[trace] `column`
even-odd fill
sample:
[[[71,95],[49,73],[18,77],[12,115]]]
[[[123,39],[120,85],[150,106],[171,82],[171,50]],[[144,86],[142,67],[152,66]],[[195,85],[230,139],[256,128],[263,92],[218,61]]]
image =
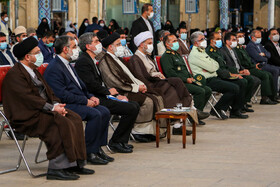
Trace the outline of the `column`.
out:
[[[154,13],[153,19],[152,19],[155,30],[156,31],[160,29],[161,29],[161,0],[154,0],[152,1]]]
[[[270,29],[274,27],[274,23],[275,11],[275,0],[269,0],[268,5],[268,29]]]
[[[220,0],[220,28],[228,29],[228,0]]]

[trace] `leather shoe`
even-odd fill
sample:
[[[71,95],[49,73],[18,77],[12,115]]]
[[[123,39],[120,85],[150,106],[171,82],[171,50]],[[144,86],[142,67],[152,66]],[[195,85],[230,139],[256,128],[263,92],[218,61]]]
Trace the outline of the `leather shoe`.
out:
[[[17,132],[13,131],[15,136],[17,140],[24,140],[25,135]],[[11,139],[14,139],[11,132],[12,131],[8,131],[8,134]],[[28,139],[28,138],[27,137],[27,139]]]
[[[212,109],[211,108],[210,114],[213,116],[215,116],[220,119],[220,118],[221,117],[222,120],[224,120],[228,119],[228,116],[224,114],[221,110],[217,110],[216,108],[216,110],[218,113],[218,114],[216,112]],[[219,114],[220,116],[220,117],[217,115]]]
[[[173,126],[172,130],[172,134],[175,135],[182,135],[182,126],[179,128],[174,128]],[[190,130],[186,130],[186,136],[190,136],[192,133],[192,131]]]
[[[260,104],[269,105],[275,105],[278,103],[276,102],[275,102],[268,98],[262,98],[260,102]]]
[[[247,108],[251,108],[253,106],[249,104],[246,104],[246,106]]]
[[[230,118],[246,119],[250,116],[247,115],[240,114],[242,113],[239,111],[235,111],[237,112],[230,112]]]
[[[102,148],[100,148],[98,153],[97,154],[98,156],[104,160],[107,160],[109,162],[113,162],[114,160],[114,158],[109,156],[104,152]]]
[[[85,168],[83,167],[81,168],[77,166],[73,167],[65,169],[64,170],[70,173],[85,175],[90,175],[95,173],[95,171],[90,169]]]
[[[145,142],[143,143],[150,142],[150,140],[142,135],[138,134],[133,134],[133,138],[134,137],[136,141],[141,142]]]
[[[247,112],[254,112],[254,110],[252,109],[247,108],[249,107],[244,106],[241,111],[242,112],[240,113],[244,113],[242,111]]]
[[[198,120],[198,125],[206,125],[206,123],[204,121]]]
[[[101,158],[96,154],[92,153],[91,153],[87,155],[87,161],[92,164],[95,165],[104,165],[108,164],[108,161]]]
[[[48,169],[47,175],[46,178],[48,180],[76,180],[80,178],[78,175],[70,173],[69,172],[62,169]]]
[[[197,113],[198,119],[202,120],[207,118],[211,115],[209,113],[201,111],[197,109]]]
[[[112,151],[119,153],[132,153],[133,151],[133,150],[122,146],[122,143],[117,143],[110,141],[108,145]]]
[[[126,143],[122,143],[122,146],[126,148],[133,149],[135,147],[133,145]]]

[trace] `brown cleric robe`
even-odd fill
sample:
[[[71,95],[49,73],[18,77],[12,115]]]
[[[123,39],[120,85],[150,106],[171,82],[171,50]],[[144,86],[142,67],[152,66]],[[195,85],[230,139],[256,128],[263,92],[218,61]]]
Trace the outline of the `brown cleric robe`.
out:
[[[49,110],[45,110],[44,107],[46,103],[53,104],[61,101],[56,97],[55,97],[53,92],[39,72],[35,69],[34,71],[39,81],[43,82],[47,99],[40,96],[39,89],[33,82],[31,77],[21,63],[17,63],[14,67],[9,70],[3,81],[2,91],[3,101],[3,106],[5,114],[12,126],[16,131],[27,135],[31,137],[38,137],[45,142],[47,149],[47,158],[51,160],[64,153],[70,162],[73,162],[79,160],[86,160],[86,156],[85,141],[82,121],[79,115],[68,109],[65,117],[56,112]]]
[[[182,56],[183,55],[187,55],[188,56],[190,54],[189,45],[188,43],[184,43],[186,42],[184,41],[179,38],[178,40],[179,44],[179,49],[176,51]]]
[[[184,107],[189,107],[191,106],[192,98],[184,84],[181,79],[173,77],[173,78],[160,79],[157,74],[161,74],[154,68],[148,68],[150,72],[147,71],[147,68],[144,63],[154,63],[149,67],[156,67],[154,62],[150,57],[146,56],[138,50],[136,52],[131,58],[128,64],[127,64],[130,70],[135,77],[140,80],[155,91],[163,98],[165,108],[172,108],[177,105],[175,104],[178,103],[182,103]]]

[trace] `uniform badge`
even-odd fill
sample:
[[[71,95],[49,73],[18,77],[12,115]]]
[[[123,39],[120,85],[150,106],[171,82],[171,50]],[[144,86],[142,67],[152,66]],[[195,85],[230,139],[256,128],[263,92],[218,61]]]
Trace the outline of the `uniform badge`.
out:
[[[213,52],[213,48],[212,49],[211,47],[210,52]]]
[[[178,71],[181,71],[181,67],[179,65],[177,68]]]

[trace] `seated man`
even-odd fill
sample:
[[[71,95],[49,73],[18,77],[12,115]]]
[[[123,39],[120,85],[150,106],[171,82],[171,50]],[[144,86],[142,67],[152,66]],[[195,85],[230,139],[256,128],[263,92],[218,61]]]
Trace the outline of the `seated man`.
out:
[[[78,75],[85,84],[89,92],[95,95],[100,100],[100,104],[108,108],[112,114],[121,116],[120,121],[109,143],[109,147],[115,152],[127,153],[131,153],[133,146],[128,144],[130,133],[133,127],[139,111],[139,104],[133,101],[129,101],[126,97],[119,94],[115,88],[109,88],[105,85],[103,81],[102,76],[96,64],[98,62],[95,58],[102,50],[102,45],[99,41],[96,34],[92,33],[86,33],[79,37],[79,45],[82,51],[82,52],[75,65],[76,70]],[[118,100],[111,100],[116,99]]]
[[[110,161],[113,161],[113,159],[104,153],[101,147],[107,145],[108,127],[110,116],[109,110],[105,107],[99,105],[99,99],[88,93],[87,89],[83,82],[79,78],[75,70],[69,63],[73,57],[78,56],[75,54],[77,52],[74,38],[69,36],[62,36],[57,39],[54,45],[56,53],[57,54],[54,60],[50,62],[44,74],[46,80],[50,86],[53,90],[56,96],[60,98],[63,103],[66,103],[66,107],[72,110],[80,115],[83,121],[87,121],[85,131],[85,135],[87,155],[87,160],[92,164],[106,164]]]
[[[264,48],[261,44],[262,37],[261,35],[261,31],[257,30],[253,30],[250,35],[251,39],[246,48],[246,50],[249,55],[250,56],[253,63],[258,65],[259,68],[265,71],[267,71],[271,73],[273,77],[274,85],[276,92],[278,92],[278,78],[280,74],[280,67],[274,65],[268,64],[268,62],[271,56],[271,53]]]
[[[194,83],[195,81],[191,74],[189,73],[185,63],[183,59],[180,54],[177,53],[178,48],[179,50],[179,45],[178,40],[174,34],[171,34],[164,37],[164,43],[167,49],[166,51],[163,55],[160,60],[161,66],[164,74],[167,78],[172,77],[177,77],[181,79],[185,84],[189,92],[193,95],[194,105],[197,109],[198,114],[200,120],[202,120],[202,118],[206,118],[209,117],[209,113],[202,112],[212,93],[212,91],[208,86],[202,85],[201,86]],[[201,125],[205,122],[200,121]]]
[[[138,34],[134,39],[134,43],[138,48],[134,56],[132,56],[128,64],[129,69],[135,77],[144,83],[149,87],[151,87],[158,92],[158,93],[163,99],[165,108],[172,108],[176,106],[176,103],[182,103],[184,107],[191,107],[192,98],[185,86],[183,82],[178,78],[165,78],[163,74],[157,71],[155,64],[151,57],[148,55],[151,55],[153,50],[153,35],[149,31],[145,31]],[[173,133],[181,131],[181,132],[176,134],[182,134],[182,128],[180,124],[180,128],[173,126]],[[175,131],[174,127],[177,128]],[[189,134],[190,132],[186,133]]]
[[[217,54],[221,56],[223,60],[224,65],[227,66],[227,67],[231,74],[240,75],[240,80],[234,81],[232,81],[233,83],[238,84],[241,89],[244,90],[242,97],[242,101],[243,105],[242,110],[244,112],[254,112],[253,110],[248,108],[246,104],[250,102],[254,92],[255,92],[260,84],[260,80],[257,78],[253,76],[251,76],[249,71],[242,66],[240,60],[239,61],[237,54],[232,50],[237,47],[237,42],[236,35],[230,32],[225,34],[224,41],[225,45],[222,48],[218,49],[217,48],[218,52]],[[216,36],[220,39],[221,39],[218,33],[216,33]],[[210,40],[212,41],[212,45],[211,46],[214,44],[214,40]],[[241,88],[244,84],[245,88]],[[211,58],[211,53],[209,55]]]
[[[219,78],[217,72],[220,68],[219,63],[212,58],[206,53],[205,48],[207,47],[207,43],[205,37],[203,33],[198,31],[191,34],[191,41],[194,45],[188,59],[192,70],[194,75],[199,74],[203,75],[206,79],[206,85],[210,87],[213,90],[223,94],[219,100],[214,107],[218,112],[222,119],[226,119],[229,118],[220,111],[227,111],[231,105],[230,118],[238,118],[245,119],[249,116],[241,114],[242,103],[240,93],[240,88],[237,84],[231,83],[233,82],[223,80]],[[215,115],[218,117],[213,108],[210,113],[211,115]],[[230,76],[230,73],[226,71],[226,75]]]
[[[12,54],[8,48],[7,50],[8,43],[7,45],[6,36],[4,33],[0,32],[0,65],[10,65],[12,66],[17,62],[14,58]]]
[[[250,57],[246,51],[244,46],[243,45],[245,42],[244,33],[240,32],[238,34],[237,32],[238,45],[234,50],[240,60],[242,66],[250,71],[250,74],[255,76],[259,78],[261,81],[261,99],[260,104],[277,104],[277,102],[271,100],[274,100],[276,95],[276,91],[274,88],[273,78],[271,74],[271,73],[268,72],[260,69],[257,65],[252,62]]]
[[[84,168],[86,157],[85,143],[82,120],[78,115],[70,110],[64,108],[65,104],[61,104],[59,99],[55,97],[53,92],[37,69],[43,62],[43,57],[38,46],[38,42],[34,37],[30,37],[14,47],[14,53],[21,63],[16,63],[14,67],[10,69],[3,81],[3,105],[5,113],[12,126],[16,131],[32,137],[39,137],[47,145],[47,157],[49,161],[47,179],[68,180],[77,180],[79,176],[70,172],[75,172],[78,174],[93,174],[95,171]]]
[[[190,52],[188,39],[187,36],[187,29],[186,27],[182,27],[180,28],[179,29],[179,39],[178,37],[179,49],[177,51],[182,57],[182,55],[186,55],[188,56]]]
[[[99,67],[103,80],[108,87],[117,89],[119,93],[126,96],[129,100],[136,101],[140,106],[140,110],[133,129],[132,132],[136,140],[142,142],[147,142],[155,140],[155,136],[156,132],[155,126],[154,113],[164,108],[163,100],[161,96],[157,95],[153,88],[148,87],[141,81],[134,76],[126,66],[122,60],[122,59],[117,57],[121,52],[122,48],[118,48],[121,46],[120,37],[119,33],[114,33],[102,40],[102,45],[107,51],[105,55],[104,55],[99,62]],[[161,126],[165,126],[162,123]]]
[[[119,35],[120,34],[121,43],[124,48],[123,54],[124,55],[120,57],[128,57],[133,55],[133,54],[129,48],[128,49],[127,43],[126,36],[123,29],[119,28],[121,29],[117,29],[116,31]]]
[[[163,30],[159,32],[159,34],[160,40],[158,44],[157,43],[158,56],[162,56],[165,52],[166,51],[166,47],[164,46],[163,39],[165,36],[170,34],[170,32],[165,30]]]
[[[27,27],[27,37],[32,36],[36,39],[38,40],[37,33],[36,35],[36,31],[33,27],[29,27],[28,29]]]
[[[39,40],[39,45],[38,45],[44,57],[44,63],[48,63],[52,61],[54,58],[54,53],[55,55],[54,51],[53,46],[55,40],[55,36],[53,32],[51,31],[47,31],[49,32],[44,33],[43,37]]]
[[[16,27],[14,31],[15,35],[16,43],[12,46],[10,51],[11,51],[14,56],[13,52],[13,49],[15,45],[16,45],[20,42],[27,38],[27,33],[26,28],[22,26],[17,26],[19,27]],[[14,57],[17,61],[19,59],[16,59],[15,55]]]
[[[277,30],[278,29],[273,28],[271,29],[270,29],[268,33],[269,35],[269,39],[264,46],[266,50],[270,52],[271,56],[268,61],[268,64],[274,65],[280,67],[280,55],[279,38],[279,34]]]

